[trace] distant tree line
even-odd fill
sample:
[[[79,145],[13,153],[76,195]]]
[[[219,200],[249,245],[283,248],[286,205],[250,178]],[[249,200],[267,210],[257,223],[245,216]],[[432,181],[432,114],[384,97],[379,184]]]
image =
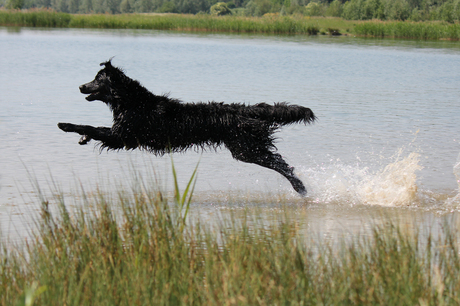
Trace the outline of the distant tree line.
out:
[[[390,20],[408,20],[417,21],[440,20],[452,23],[460,20],[460,0],[329,0],[229,0],[225,2],[217,2],[220,0],[0,0],[0,7],[17,9],[46,8],[61,12],[74,13],[108,13],[112,14],[127,13],[149,13],[153,12],[164,13],[177,13],[196,14],[200,13],[225,14],[232,14],[242,16],[262,16],[268,14],[290,15],[295,14],[307,16],[322,16],[341,17],[348,20],[367,20],[371,19]]]

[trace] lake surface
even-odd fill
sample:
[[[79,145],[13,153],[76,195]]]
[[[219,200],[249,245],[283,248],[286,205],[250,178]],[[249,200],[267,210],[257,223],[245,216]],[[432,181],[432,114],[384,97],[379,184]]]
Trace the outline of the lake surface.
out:
[[[385,213],[397,217],[408,214],[430,219],[441,214],[456,215],[460,202],[458,193],[460,174],[460,42],[363,39],[350,37],[267,36],[178,33],[174,32],[117,30],[57,30],[0,28],[0,220],[3,232],[18,230],[37,205],[37,184],[47,197],[58,191],[71,199],[82,187],[86,190],[114,190],[120,185],[129,185],[136,176],[151,179],[153,175],[166,192],[173,190],[170,156],[157,157],[144,152],[100,152],[93,143],[80,147],[77,134],[66,134],[57,128],[58,121],[103,126],[111,126],[111,112],[102,102],[87,102],[77,86],[92,80],[100,68],[98,64],[114,56],[113,63],[156,94],[167,93],[186,102],[209,101],[240,102],[249,104],[285,101],[311,108],[319,118],[316,124],[285,127],[277,134],[279,151],[304,182],[309,192],[307,199],[300,199],[285,179],[274,171],[235,161],[225,149],[201,153],[193,151],[173,156],[180,183],[184,187],[198,162],[199,168],[192,212],[207,219],[227,209],[254,207],[270,212],[282,204],[307,212],[305,223],[309,227],[323,228],[327,235],[343,226],[361,228],[364,216],[384,209]]]

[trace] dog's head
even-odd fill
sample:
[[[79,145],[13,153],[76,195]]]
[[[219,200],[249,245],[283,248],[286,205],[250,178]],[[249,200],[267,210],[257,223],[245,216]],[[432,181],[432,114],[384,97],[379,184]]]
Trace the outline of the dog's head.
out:
[[[94,80],[88,83],[84,84],[79,87],[80,91],[84,94],[89,94],[86,98],[87,101],[91,101],[98,100],[106,103],[110,105],[110,106],[114,106],[119,95],[119,90],[124,87],[118,84],[122,83],[122,78],[126,78],[122,70],[111,65],[111,60],[108,61],[102,63],[99,65],[104,66],[97,74]]]

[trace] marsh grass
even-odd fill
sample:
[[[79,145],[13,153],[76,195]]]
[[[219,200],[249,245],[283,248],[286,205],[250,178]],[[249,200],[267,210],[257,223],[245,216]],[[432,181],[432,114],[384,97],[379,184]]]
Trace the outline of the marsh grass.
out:
[[[129,14],[127,15],[79,15],[73,16],[69,26],[83,28],[87,27],[94,28],[115,28],[138,29],[174,30],[187,31],[199,31],[222,32],[247,33],[298,34],[317,34],[319,30],[314,22],[303,18],[284,17],[268,18],[237,17],[227,16],[193,15],[181,15],[171,14],[161,15]]]
[[[398,21],[377,21],[367,21],[358,23],[354,28],[354,30],[357,35],[377,37],[411,38],[416,39],[447,39],[456,40],[460,39],[460,24],[453,24],[445,22],[414,22],[404,21],[406,22]]]
[[[31,237],[23,244],[0,244],[0,305],[7,305],[226,305],[230,304],[247,305],[287,304],[307,305],[457,305],[460,298],[460,266],[457,229],[448,226],[436,237],[429,231],[422,234],[388,223],[374,226],[370,235],[364,235],[330,244],[319,241],[315,233],[305,233],[286,209],[277,212],[277,217],[267,222],[256,209],[237,216],[231,213],[212,228],[198,219],[186,220],[196,176],[196,169],[185,189],[181,192],[176,182],[172,203],[159,189],[136,177],[132,186],[110,194],[97,190],[91,193],[82,192],[77,203],[70,206],[59,192],[50,202],[41,196],[40,210],[31,231]]]
[[[214,16],[203,14],[196,15],[176,14],[119,14],[115,15],[105,14],[73,14],[59,13],[49,10],[34,10],[22,11],[0,10],[0,25],[7,26],[47,27],[78,28],[131,29],[147,29],[206,32],[248,33],[271,34],[298,34],[313,35],[330,33],[333,28],[335,33],[364,36],[427,39],[447,39],[456,40],[460,39],[460,25],[440,22],[381,21],[377,20],[365,21],[352,21],[331,17],[317,17],[268,15],[263,17],[219,16]]]
[[[0,9],[0,25],[5,26],[17,26],[40,27],[68,27],[70,20],[71,22],[72,15],[64,13],[60,13],[50,10],[43,9],[37,10],[30,10],[25,12],[13,10],[4,10]]]
[[[300,17],[270,17],[264,18],[242,17],[199,15],[155,14],[129,14],[111,15],[107,14],[73,15],[48,11],[37,10],[27,11],[12,11],[0,10],[0,25],[9,26],[54,27],[89,28],[128,29],[144,29],[167,30],[190,31],[229,32],[242,33],[260,33],[283,34],[307,34],[312,35],[317,34],[319,30],[314,20],[312,19]]]

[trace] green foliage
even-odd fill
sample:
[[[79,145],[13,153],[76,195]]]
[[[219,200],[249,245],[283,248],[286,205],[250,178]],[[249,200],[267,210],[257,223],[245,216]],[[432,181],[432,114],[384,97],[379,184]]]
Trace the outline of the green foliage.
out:
[[[411,13],[411,9],[407,0],[352,0],[345,3],[343,9],[343,18],[351,20],[367,20],[371,19],[390,20],[405,20],[409,18]]]
[[[176,5],[175,5],[173,1],[165,1],[159,10],[160,13],[176,13],[177,11]]]
[[[174,181],[174,200],[178,210],[179,216],[177,218],[178,222],[177,226],[180,227],[180,231],[182,232],[184,228],[186,223],[187,217],[191,203],[196,181],[198,167],[198,163],[195,168],[189,181],[181,197],[181,195],[178,183],[178,179],[173,160],[172,159],[172,154],[171,157],[172,170]]]
[[[23,0],[8,0],[7,3],[6,7],[9,9],[15,9],[13,10],[21,9],[23,8],[25,1]]]
[[[427,22],[423,23],[419,22],[401,22],[389,21],[387,22],[364,22],[356,25],[354,30],[358,35],[380,37],[399,37],[421,39],[436,39],[447,38],[456,40],[460,39],[460,24],[452,24],[436,22]]]
[[[38,287],[38,283],[36,281],[34,282],[33,282],[32,286],[26,289],[19,299],[18,303],[15,305],[20,306],[33,306],[36,299],[38,297],[45,291],[46,291],[46,286],[44,286]]]
[[[440,20],[445,21],[451,23],[453,23],[460,20],[460,0],[449,0],[444,2],[440,5],[433,8],[432,7],[430,19],[433,20]]]
[[[324,15],[323,10],[323,6],[320,4],[316,2],[310,2],[305,8],[305,15],[310,16],[322,16]]]
[[[278,11],[277,8],[279,6],[281,9],[280,5],[275,5],[269,0],[250,0],[246,6],[246,15],[249,16],[257,16],[259,17],[264,15],[270,12]],[[276,8],[273,7],[275,6]]]
[[[120,4],[120,12],[123,13],[132,13],[133,11],[131,4],[129,0],[122,0]]]
[[[6,26],[18,26],[41,27],[68,27],[72,17],[68,14],[64,13],[59,13],[51,11],[37,10],[32,10],[28,12],[14,11],[8,11],[0,10],[0,24]]]
[[[387,1],[386,5],[385,6],[385,12],[384,12],[386,19],[391,20],[405,20],[409,18],[411,11],[411,9],[407,0],[394,0],[392,1]]]
[[[384,5],[381,0],[365,0],[363,4],[362,17],[361,19],[365,20],[372,19],[385,19],[385,9]]]
[[[342,3],[340,0],[335,0],[331,2],[329,6],[327,6],[326,11],[326,16],[337,17],[341,17],[343,12],[343,8]]]
[[[401,22],[363,21],[357,22],[347,21],[340,18],[305,17],[293,16],[279,16],[279,14],[268,14],[262,18],[237,16],[234,9],[234,16],[211,16],[206,14],[192,15],[179,15],[175,14],[159,15],[130,14],[112,15],[107,14],[73,15],[43,10],[15,11],[0,10],[0,25],[5,26],[55,27],[92,28],[152,29],[163,30],[198,31],[208,31],[246,33],[297,34],[317,35],[320,31],[325,34],[330,28],[343,33],[347,33],[364,36],[414,38],[421,39],[447,39],[460,40],[460,25],[444,22]]]
[[[210,7],[210,14],[214,16],[221,16],[228,15],[232,13],[230,9],[226,3],[224,2],[219,2]]]
[[[242,33],[303,34],[314,35],[318,33],[319,29],[315,21],[311,21],[304,18],[285,17],[263,18],[254,18],[227,16],[214,17],[209,15],[151,15],[136,14],[112,15],[107,14],[75,15],[42,11],[32,12],[20,12],[0,11],[0,25],[30,26],[57,27],[57,26],[79,28],[106,28],[113,29],[117,28],[169,30],[176,30],[199,31],[201,30],[223,32],[221,31]],[[38,23],[35,16],[41,16]]]
[[[353,0],[345,2],[345,3],[343,7],[343,18],[350,20],[360,20],[362,15],[361,12],[363,4],[363,0]]]
[[[227,3],[216,0],[0,0],[0,8],[3,2],[7,8],[14,9],[47,8],[60,12],[75,13],[109,13],[113,14],[134,12],[141,13],[153,12],[164,13],[199,14],[209,13],[220,16],[231,13],[238,16],[254,16],[259,17],[269,14],[277,14],[283,16],[291,15],[341,17],[347,20],[369,20],[373,19],[386,20],[403,20],[420,21],[439,20],[451,23],[460,22],[460,0],[349,0],[342,2],[344,0],[316,0],[312,1],[308,0],[231,0]]]

